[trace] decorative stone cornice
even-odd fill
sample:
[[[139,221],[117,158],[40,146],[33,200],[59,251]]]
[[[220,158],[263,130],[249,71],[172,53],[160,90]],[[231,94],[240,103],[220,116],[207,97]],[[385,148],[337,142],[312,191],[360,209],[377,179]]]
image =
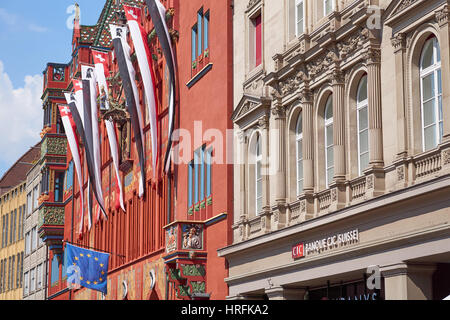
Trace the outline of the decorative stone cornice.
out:
[[[346,83],[345,82],[345,73],[338,69],[334,69],[330,74],[330,79],[332,83],[332,85],[337,85]]]
[[[363,28],[361,31],[341,42],[340,42],[336,45],[339,53],[340,58],[344,59],[351,54],[356,51],[362,49],[364,43],[368,40],[369,36],[369,31],[367,28]]]
[[[398,7],[396,11],[396,13],[400,13],[398,12],[402,11],[411,5],[418,0],[403,0],[401,4]]]
[[[272,115],[277,119],[284,118],[286,116],[286,112],[285,107],[279,104],[276,104],[271,110]]]
[[[368,48],[366,52],[365,53],[365,59],[367,62],[367,64],[379,64],[381,61],[381,50],[378,48]]]
[[[436,11],[435,14],[436,19],[440,27],[441,27],[448,23],[449,21],[450,10],[448,5],[445,5],[443,9],[439,10]]]
[[[254,8],[257,4],[261,2],[263,0],[249,0],[247,7],[246,13],[247,12]]]
[[[313,95],[311,91],[307,88],[304,88],[300,93],[300,101],[303,103],[312,103],[313,99]]]
[[[259,129],[264,130],[269,129],[269,117],[267,114],[258,119],[258,125]]]
[[[405,49],[406,45],[406,37],[405,33],[399,33],[397,34],[391,38],[391,43],[395,50],[396,51],[400,50]]]

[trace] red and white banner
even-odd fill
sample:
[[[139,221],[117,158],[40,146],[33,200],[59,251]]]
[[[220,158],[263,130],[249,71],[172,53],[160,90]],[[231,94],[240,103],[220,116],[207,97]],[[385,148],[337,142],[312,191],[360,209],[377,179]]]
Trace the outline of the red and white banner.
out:
[[[83,179],[81,161],[81,155],[79,147],[79,142],[76,133],[76,126],[74,121],[72,117],[72,113],[68,107],[64,105],[58,105],[59,110],[66,135],[69,147],[71,151],[77,177],[78,183],[80,187],[81,215],[82,219],[80,220],[83,221],[84,217],[84,210],[83,187]],[[69,104],[71,99],[69,94],[66,93],[66,99]],[[83,226],[81,221],[79,231],[81,234]]]
[[[152,58],[147,43],[147,37],[148,35],[140,23],[142,14],[142,10],[139,8],[123,5],[126,17],[128,21],[128,25],[135,50],[144,88],[145,97],[147,104],[150,123],[152,151],[152,155],[153,177],[156,178],[157,166],[157,162],[159,157],[158,138],[159,134],[157,125],[158,117],[155,83],[155,76],[152,67]]]
[[[168,172],[170,169],[173,146],[173,135],[175,124],[175,76],[177,72],[176,69],[175,56],[171,42],[172,40],[166,22],[166,10],[163,4],[158,0],[146,0],[150,15],[165,58],[167,67],[169,71],[169,103],[168,143],[165,156],[164,167],[165,172]]]
[[[84,99],[88,99],[88,101],[84,101],[85,110],[85,120],[89,116],[86,112],[90,109],[90,129],[93,131],[89,132],[89,127],[86,123],[85,130],[86,135],[91,141],[93,163],[94,167],[95,187],[97,194],[96,199],[102,209],[105,207],[104,202],[101,181],[101,156],[100,139],[98,123],[97,93],[95,69],[92,66],[86,65],[82,65],[81,67],[83,83],[87,83],[90,89],[86,91],[83,85],[83,89],[85,92],[89,92],[89,97],[84,97]],[[105,219],[107,219],[106,211],[101,210]],[[97,212],[97,220],[99,217],[100,208]]]
[[[108,85],[106,78],[110,76],[109,67],[109,55],[108,53],[95,50],[92,50],[94,61],[97,81],[100,92],[100,97],[104,94],[106,98],[103,103],[105,104],[105,108],[109,110],[109,104],[108,100],[109,96]],[[120,176],[119,165],[119,159],[118,140],[115,128],[115,124],[109,120],[105,120],[105,126],[107,130],[109,144],[115,170],[117,183],[116,186],[118,188],[119,198],[119,204],[123,211],[125,211],[123,189],[121,180]],[[118,209],[118,206],[115,208]]]
[[[139,197],[143,197],[145,190],[145,181],[146,177],[145,164],[145,149],[144,145],[145,141],[143,132],[144,124],[142,112],[139,99],[139,92],[135,81],[136,73],[131,58],[131,49],[127,42],[127,28],[111,24],[110,27],[111,36],[113,40],[114,51],[119,69],[120,75],[122,79],[123,87],[126,99],[126,108],[130,115],[132,127],[134,132],[135,144],[139,161],[138,165],[140,168],[140,177],[138,177],[139,185]]]

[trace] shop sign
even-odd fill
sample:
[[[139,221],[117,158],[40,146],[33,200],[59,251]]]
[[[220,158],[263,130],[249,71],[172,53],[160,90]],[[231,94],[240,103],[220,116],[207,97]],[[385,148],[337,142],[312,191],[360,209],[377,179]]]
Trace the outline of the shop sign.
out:
[[[359,229],[355,229],[350,231],[329,236],[324,238],[309,242],[305,243],[298,243],[292,247],[292,255],[293,259],[298,259],[313,254],[319,254],[330,250],[339,248],[354,244],[359,242]]]

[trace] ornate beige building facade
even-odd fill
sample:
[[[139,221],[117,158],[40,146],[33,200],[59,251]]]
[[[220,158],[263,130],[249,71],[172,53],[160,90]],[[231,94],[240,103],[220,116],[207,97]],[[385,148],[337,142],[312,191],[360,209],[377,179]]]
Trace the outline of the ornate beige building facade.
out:
[[[235,185],[234,244],[218,251],[229,263],[229,298],[312,299],[441,299],[449,295],[450,252],[450,26],[448,21],[450,2],[446,0],[251,0],[234,3],[234,63]]]

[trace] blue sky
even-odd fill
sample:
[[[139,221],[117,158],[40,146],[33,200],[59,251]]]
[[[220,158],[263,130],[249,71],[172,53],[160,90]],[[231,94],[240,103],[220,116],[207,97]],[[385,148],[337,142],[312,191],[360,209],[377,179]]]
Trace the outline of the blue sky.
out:
[[[0,0],[0,147],[0,177],[19,157],[40,140],[39,134],[42,126],[42,114],[40,96],[42,92],[42,73],[48,62],[67,63],[71,60],[71,48],[72,30],[66,25],[73,20],[73,12],[67,12],[76,1],[64,0],[42,0],[38,1],[24,0]],[[77,0],[81,11],[81,23],[85,25],[95,25],[106,0]]]

